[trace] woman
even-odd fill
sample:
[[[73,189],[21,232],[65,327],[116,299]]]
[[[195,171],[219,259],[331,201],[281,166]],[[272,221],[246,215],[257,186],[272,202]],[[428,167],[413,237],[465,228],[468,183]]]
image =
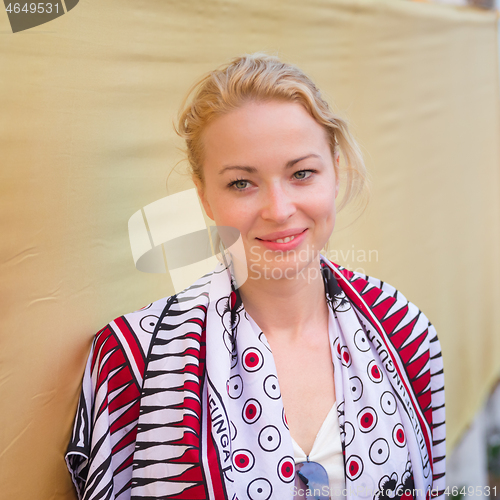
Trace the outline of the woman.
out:
[[[363,190],[365,171],[359,150],[344,121],[333,114],[310,79],[297,68],[268,55],[256,54],[236,59],[202,79],[179,115],[178,133],[185,139],[193,179],[207,215],[219,226],[237,228],[245,251],[247,280],[238,280],[229,251],[220,266],[184,291],[114,320],[96,335],[88,361],[74,429],[66,459],[81,498],[263,499],[312,498],[420,498],[443,495],[445,445],[442,358],[435,330],[424,315],[389,284],[342,269],[319,254],[333,232],[341,176],[345,185],[344,203]],[[347,166],[340,168],[340,151]]]

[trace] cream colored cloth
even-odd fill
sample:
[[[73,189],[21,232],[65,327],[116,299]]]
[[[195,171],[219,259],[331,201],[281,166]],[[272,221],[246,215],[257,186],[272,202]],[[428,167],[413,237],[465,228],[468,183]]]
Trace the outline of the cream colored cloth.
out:
[[[335,500],[343,498],[341,493],[345,486],[345,477],[340,435],[340,431],[337,413],[337,404],[335,402],[325,419],[317,434],[308,460],[320,463],[325,469],[328,475],[330,485],[331,499]],[[292,441],[294,453],[295,463],[307,461],[307,457],[305,453],[292,437]]]

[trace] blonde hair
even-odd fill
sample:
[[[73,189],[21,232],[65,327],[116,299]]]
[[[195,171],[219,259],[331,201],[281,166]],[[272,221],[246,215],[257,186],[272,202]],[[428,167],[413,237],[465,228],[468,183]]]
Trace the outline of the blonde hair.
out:
[[[202,131],[215,118],[238,108],[250,101],[283,100],[302,104],[314,119],[323,127],[327,133],[333,159],[339,147],[346,165],[340,171],[345,180],[344,193],[339,209],[368,188],[368,182],[366,169],[359,146],[350,132],[346,121],[332,112],[327,102],[323,99],[319,90],[306,74],[296,66],[282,62],[278,57],[259,52],[237,57],[230,62],[207,74],[192,86],[181,105],[175,130],[186,142],[186,154],[190,167],[192,176],[204,186]]]

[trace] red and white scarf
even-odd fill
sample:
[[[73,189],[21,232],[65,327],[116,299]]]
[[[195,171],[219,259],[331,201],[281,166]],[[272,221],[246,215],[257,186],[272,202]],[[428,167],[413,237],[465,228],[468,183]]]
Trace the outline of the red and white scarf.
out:
[[[237,291],[232,288],[226,269],[221,263],[216,270],[173,298],[157,327],[150,348],[141,397],[131,487],[131,498],[260,500],[293,498],[294,470],[293,448],[282,402],[274,359],[265,335],[245,311]],[[434,496],[444,490],[444,401],[442,372],[432,366],[441,362],[439,344],[433,327],[422,313],[391,287],[378,287],[360,276],[334,265],[322,256],[321,263],[325,281],[326,299],[330,307],[330,336],[339,422],[345,464],[346,498],[426,498],[433,489]]]

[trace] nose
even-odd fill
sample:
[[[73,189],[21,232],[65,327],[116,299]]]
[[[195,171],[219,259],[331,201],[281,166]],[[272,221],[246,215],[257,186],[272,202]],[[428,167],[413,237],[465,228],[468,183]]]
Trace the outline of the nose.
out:
[[[289,192],[280,184],[275,183],[262,193],[263,198],[262,202],[261,215],[262,219],[270,220],[279,224],[286,222],[288,218],[294,214],[297,210],[294,200]]]

